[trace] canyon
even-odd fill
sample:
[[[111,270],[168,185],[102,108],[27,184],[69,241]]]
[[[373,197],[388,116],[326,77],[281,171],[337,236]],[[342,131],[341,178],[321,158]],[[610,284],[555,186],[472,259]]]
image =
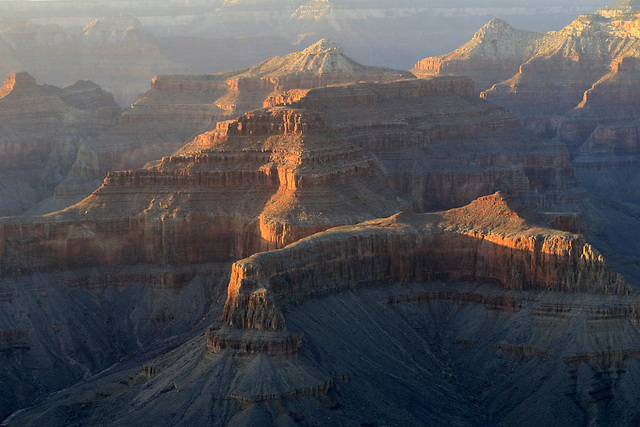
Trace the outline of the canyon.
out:
[[[108,126],[102,124],[75,144],[60,162],[57,181],[44,193],[21,205],[21,210],[15,209],[4,214],[42,214],[62,209],[80,201],[99,187],[108,171],[137,168],[173,153],[198,134],[214,129],[217,121],[233,118],[246,111],[261,107],[265,98],[274,91],[295,88],[310,88],[333,84],[364,81],[389,81],[401,78],[414,78],[410,73],[381,67],[364,66],[350,59],[339,45],[323,39],[303,50],[280,57],[274,57],[255,66],[216,74],[200,75],[158,75],[152,79],[151,88],[139,97],[133,105],[120,113],[114,110]],[[39,108],[52,108],[34,98],[30,102],[38,102]],[[16,115],[24,112],[16,105],[12,105]],[[22,128],[16,126],[14,133],[23,133]],[[25,120],[30,111],[25,110]],[[61,114],[53,110],[50,114]]]
[[[47,85],[38,85],[32,76],[24,72],[16,72],[8,74],[0,91],[0,120],[2,131],[0,139],[0,150],[2,154],[0,164],[0,216],[21,214],[53,194],[55,187],[61,183],[75,160],[77,151],[84,141],[97,136],[116,124],[121,110],[115,102],[113,96],[91,81],[79,81],[63,88]]]
[[[237,70],[205,74],[159,73],[129,109],[120,109],[111,94],[89,80],[61,88],[40,84],[27,72],[10,73],[0,93],[0,120],[10,137],[34,122],[32,137],[4,144],[7,178],[15,166],[35,163],[25,174],[56,169],[45,194],[22,215],[0,217],[0,384],[1,425],[287,425],[633,425],[639,420],[637,383],[640,355],[640,230],[634,197],[637,139],[634,42],[635,3],[624,1],[592,15],[583,15],[563,30],[550,33],[516,30],[503,20],[492,20],[467,44],[450,54],[423,59],[409,72],[365,66],[346,56],[343,47],[324,38],[306,48]],[[291,20],[304,20],[310,35],[328,22],[344,24],[343,16],[376,16],[380,2],[294,1],[260,5],[261,25],[291,7]],[[97,45],[156,41],[129,15],[90,24]],[[254,1],[216,1],[217,13],[255,23]],[[392,13],[402,17],[409,2],[399,2]],[[211,26],[221,16],[210,14],[199,22]],[[70,21],[92,9],[87,6],[68,16]],[[191,2],[193,8],[211,6],[206,0]]]
[[[627,265],[635,262],[635,239],[625,233],[634,229],[634,219],[640,211],[640,206],[634,184],[638,182],[637,165],[637,122],[640,118],[636,106],[638,65],[637,3],[622,1],[591,14],[582,15],[561,30],[544,33],[527,32],[514,29],[502,20],[493,20],[475,34],[473,39],[451,53],[418,61],[412,72],[419,76],[461,74],[476,78],[479,83],[476,89],[482,97],[503,106],[518,117],[525,127],[537,135],[563,143],[567,146],[575,175],[593,198],[610,213],[604,216],[620,218],[617,225],[604,225],[606,232],[598,231],[616,252],[625,254]],[[606,224],[608,219],[583,210],[586,221]]]
[[[152,358],[131,358],[112,370],[59,393],[6,421],[8,425],[63,424],[71,420],[87,423],[103,422],[106,413],[113,424],[139,423],[163,414],[168,423],[206,423],[214,425],[303,424],[321,419],[329,425],[381,422],[395,424],[453,423],[457,425],[518,424],[588,424],[630,423],[638,416],[633,406],[624,403],[633,398],[638,353],[637,327],[640,299],[627,283],[579,233],[583,224],[576,215],[538,214],[511,197],[499,193],[481,198],[462,208],[426,214],[405,213],[317,233],[279,250],[259,253],[234,263],[229,274],[228,297],[221,318],[191,339]],[[539,412],[530,407],[543,404],[548,410]],[[405,406],[411,399],[419,399],[420,405]]]
[[[534,30],[547,30],[565,25],[574,15],[602,8],[601,1],[589,0],[554,2],[547,0],[528,7],[516,7],[505,0],[470,7],[459,2],[428,3],[412,1],[388,3],[337,0],[327,1],[241,1],[201,0],[159,2],[151,0],[133,2],[116,0],[42,1],[13,0],[0,3],[0,48],[5,59],[0,66],[0,75],[23,69],[40,81],[63,86],[77,80],[90,79],[114,95],[120,106],[127,106],[148,88],[148,82],[154,75],[177,73],[199,74],[220,72],[230,69],[246,67],[271,57],[304,48],[321,38],[329,38],[343,45],[358,62],[407,69],[414,62],[417,51],[424,55],[460,45],[477,28],[493,16],[501,16],[532,26]]]
[[[635,288],[609,266],[583,234],[589,226],[578,213],[546,214],[535,211],[590,203],[573,175],[566,146],[528,134],[507,110],[476,97],[472,80],[458,76],[283,90],[265,98],[264,107],[218,123],[215,129],[201,134],[173,154],[143,168],[108,173],[101,187],[79,204],[42,217],[11,217],[0,221],[0,282],[4,299],[3,356],[7,362],[2,408],[17,408],[38,399],[40,403],[5,420],[8,425],[87,423],[137,423],[160,417],[175,425],[190,422],[226,425],[302,423],[320,416],[334,424],[371,423],[371,414],[389,423],[453,422],[461,425],[520,420],[530,414],[518,404],[498,413],[488,403],[506,389],[497,387],[473,397],[468,390],[481,390],[480,379],[493,376],[485,361],[500,360],[515,371],[503,387],[516,383],[517,373],[529,373],[526,361],[542,361],[545,367],[567,366],[564,374],[541,382],[539,387],[574,391],[552,406],[551,418],[566,405],[576,408],[562,420],[609,419],[612,410],[607,405],[627,377],[604,374],[627,360],[638,352],[633,339],[595,335],[588,346],[571,345],[571,351],[559,353],[568,323],[601,321],[605,332],[637,315]],[[509,316],[522,316],[530,335],[515,331],[489,338],[464,327],[481,310],[487,331],[509,324]],[[477,372],[461,373],[465,353],[478,347],[483,349]],[[540,326],[561,317],[550,338],[539,342]],[[431,404],[401,410],[416,397]],[[51,365],[65,375],[31,375],[27,372],[50,372]],[[355,352],[377,368],[363,369],[360,356],[340,357]],[[441,317],[441,311],[469,310],[467,314]],[[405,355],[392,366],[387,351]],[[349,320],[364,310],[366,322]],[[558,397],[548,393],[548,405]]]

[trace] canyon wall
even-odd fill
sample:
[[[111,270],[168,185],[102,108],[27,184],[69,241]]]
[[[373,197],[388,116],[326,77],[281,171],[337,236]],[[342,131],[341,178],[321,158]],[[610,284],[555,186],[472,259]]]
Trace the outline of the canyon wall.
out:
[[[321,111],[326,117],[329,124],[340,131],[345,139],[360,147],[375,160],[376,169],[397,190],[417,197],[423,210],[443,209],[466,204],[478,197],[500,190],[520,197],[528,203],[545,209],[556,204],[565,204],[582,200],[585,194],[573,176],[566,147],[560,142],[539,139],[531,135],[521,132],[518,119],[500,107],[474,98],[472,81],[462,77],[443,77],[436,79],[421,79],[378,85],[360,85],[328,88],[321,90],[294,90],[274,95],[265,101],[265,105],[287,105]],[[473,150],[468,149],[469,139],[474,139]],[[371,116],[383,118],[373,123]]]
[[[0,162],[0,215],[18,215],[50,196],[76,159],[77,150],[84,140],[93,138],[115,124],[120,111],[111,94],[102,90],[98,85],[89,81],[80,81],[63,88],[47,85],[38,85],[33,77],[25,72],[15,72],[8,75],[0,92],[0,125],[2,132],[0,139],[0,150],[2,154]]]
[[[474,74],[478,57],[483,57],[496,68],[513,56],[505,47],[520,46],[527,55],[513,75],[488,87],[480,88],[482,97],[505,107],[519,118],[524,126],[534,133],[566,145],[574,175],[579,179],[591,198],[598,201],[597,208],[575,205],[571,210],[582,212],[593,238],[597,239],[602,248],[621,255],[617,268],[625,268],[628,274],[638,275],[634,268],[637,251],[637,216],[640,211],[640,202],[636,188],[640,178],[635,167],[637,163],[637,122],[640,118],[637,100],[638,59],[640,55],[638,32],[639,13],[635,4],[620,2],[598,12],[580,16],[562,29],[539,34],[525,50],[520,31],[496,31],[500,26],[493,22],[479,32],[471,41],[449,54],[425,59],[424,63],[435,63],[447,59],[458,61],[467,68],[459,72]],[[492,50],[487,47],[493,43],[497,46]],[[557,183],[562,178],[556,175],[554,179]],[[432,66],[434,74],[440,72]]]
[[[97,137],[85,142],[79,149],[77,159],[65,179],[55,190],[54,197],[31,213],[46,213],[68,206],[81,200],[98,187],[108,171],[142,168],[147,162],[152,162],[171,154],[198,135],[215,128],[217,121],[232,119],[245,112],[261,107],[265,98],[276,90],[295,88],[312,88],[333,84],[366,81],[391,81],[400,78],[412,78],[411,73],[379,67],[363,66],[348,58],[340,46],[323,39],[304,50],[279,57],[272,58],[252,67],[215,74],[203,75],[159,75],[153,78],[150,90],[143,94],[130,108],[125,110],[119,120],[118,124]]]
[[[95,423],[106,415],[113,423],[139,422],[138,416],[172,418],[167,412],[184,413],[184,406],[197,409],[189,419],[216,425],[253,424],[265,419],[297,419],[296,412],[322,417],[340,404],[348,408],[339,423],[368,422],[361,411],[378,399],[356,397],[350,404],[338,396],[370,396],[362,390],[377,390],[389,403],[382,416],[392,423],[415,423],[425,419],[482,418],[481,410],[473,406],[468,395],[443,372],[441,355],[424,342],[421,333],[400,333],[406,323],[386,310],[420,295],[385,295],[381,317],[348,324],[368,329],[387,322],[402,340],[399,351],[411,348],[409,362],[399,363],[403,378],[412,378],[408,388],[374,386],[381,377],[388,383],[388,358],[380,356],[377,344],[355,344],[371,364],[386,360],[375,375],[362,373],[348,362],[325,364],[326,354],[343,347],[298,317],[309,300],[323,304],[337,296],[386,292],[403,281],[409,284],[430,280],[473,281],[495,285],[503,292],[586,292],[602,297],[627,297],[632,289],[577,232],[585,228],[578,215],[536,215],[523,206],[552,206],[573,200],[584,201],[563,145],[530,136],[507,111],[475,96],[472,80],[454,76],[380,83],[343,84],[325,88],[297,89],[276,93],[265,101],[266,107],[218,123],[173,154],[142,168],[108,173],[100,188],[77,205],[41,217],[1,219],[0,224],[0,285],[8,302],[16,285],[62,277],[62,287],[77,290],[79,307],[93,307],[86,298],[110,311],[111,298],[130,298],[115,314],[131,320],[121,352],[100,353],[113,342],[110,338],[100,345],[84,339],[96,351],[69,353],[67,340],[36,353],[27,328],[42,329],[42,320],[30,324],[11,318],[2,332],[11,357],[23,349],[42,362],[30,365],[40,369],[58,355],[77,368],[58,383],[40,374],[6,391],[7,408],[17,408],[46,393],[43,388],[59,389],[84,378],[87,382],[69,388],[8,420],[15,425],[41,423],[49,415],[63,424],[76,415]],[[434,413],[420,410],[392,414],[413,396],[447,403]],[[214,79],[156,79],[169,91],[173,82],[186,88],[217,87]],[[521,299],[472,297],[468,303],[518,309]],[[500,188],[506,193],[482,198],[469,206],[431,214],[411,213],[435,206],[454,207]],[[364,336],[351,327],[340,328],[335,337]],[[26,375],[24,366],[8,360],[14,376]],[[35,298],[43,307],[65,307],[61,302]],[[126,399],[135,410],[122,414],[117,400]],[[231,282],[223,314],[222,280]],[[90,324],[103,311],[96,307],[84,321]],[[449,297],[424,296],[435,305]],[[391,349],[380,332],[374,342]],[[126,358],[101,374],[119,357]],[[133,293],[152,289],[152,296]],[[203,304],[193,308],[188,298]],[[435,391],[424,384],[438,384]]]
[[[510,200],[497,194],[476,200],[466,207],[433,214],[400,214],[385,220],[377,220],[354,227],[340,228],[306,239],[284,249],[256,255],[234,264],[224,314],[224,321],[230,328],[263,330],[276,332],[286,330],[282,306],[289,303],[299,303],[307,299],[360,287],[382,286],[399,282],[466,281],[497,284],[506,289],[521,290],[546,290],[626,295],[633,291],[622,277],[604,263],[602,256],[578,235],[538,227],[526,218],[527,210]]]
[[[280,247],[306,236],[331,227],[387,215],[400,210],[412,208],[413,199],[389,188],[374,174],[372,162],[360,149],[331,133],[321,113],[277,107],[248,113],[233,121],[219,122],[217,130],[203,134],[172,156],[166,157],[157,165],[144,169],[108,173],[100,189],[80,203],[65,210],[43,217],[7,219],[1,226],[2,271],[5,275],[28,274],[37,271],[49,271],[101,265],[148,263],[179,265],[207,262],[232,261],[259,251]]]
[[[474,97],[472,81],[461,78],[438,78],[427,80],[414,79],[388,83],[367,83],[288,92],[272,98],[288,100],[282,105],[246,113],[235,120],[219,122],[216,129],[202,134],[174,154],[146,168],[109,173],[100,188],[82,202],[63,211],[39,218],[5,220],[0,226],[2,234],[0,265],[5,274],[26,274],[34,271],[144,262],[172,264],[231,261],[262,251],[283,247],[303,237],[336,226],[387,216],[402,210],[448,208],[465,203],[491,191],[502,190],[533,206],[545,206],[583,198],[568,163],[566,152],[558,146],[523,135],[515,118],[501,109]],[[474,139],[474,151],[464,150],[470,137]],[[372,121],[370,117],[384,117],[384,121]]]

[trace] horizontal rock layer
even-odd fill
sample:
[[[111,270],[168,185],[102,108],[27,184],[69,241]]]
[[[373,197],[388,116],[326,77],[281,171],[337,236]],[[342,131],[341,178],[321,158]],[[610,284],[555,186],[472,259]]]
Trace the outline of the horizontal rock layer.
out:
[[[365,81],[386,81],[413,77],[410,73],[378,67],[363,66],[345,56],[342,48],[326,40],[322,40],[305,50],[280,57],[274,57],[255,66],[216,74],[204,75],[158,75],[152,79],[150,90],[140,96],[131,107],[123,112],[117,125],[95,138],[84,142],[78,151],[78,158],[64,182],[56,188],[54,200],[50,205],[54,207],[73,204],[91,193],[108,172],[126,169],[141,168],[147,163],[171,154],[198,135],[214,129],[217,122],[228,120],[248,111],[261,107],[266,97],[276,90],[319,87],[334,84]],[[257,121],[249,119],[253,126],[258,126]]]
[[[479,199],[466,207],[433,214],[398,215],[386,220],[377,220],[354,227],[340,228],[308,238],[282,250],[255,255],[234,264],[224,318],[227,325],[234,328],[279,331],[286,329],[281,311],[283,305],[355,287],[378,286],[400,282],[426,282],[436,280],[496,283],[507,289],[524,290],[550,290],[612,294],[628,294],[632,290],[622,277],[606,265],[601,255],[578,235],[539,227],[526,210],[499,195]]]
[[[25,72],[15,72],[8,75],[0,91],[0,126],[2,130],[0,138],[0,212],[1,216],[21,214],[53,194],[55,186],[60,183],[76,159],[78,150],[83,140],[91,139],[115,124],[120,111],[111,94],[104,91],[97,85],[89,81],[80,81],[64,88],[47,85],[38,85],[33,77]]]
[[[375,160],[376,169],[399,191],[417,196],[424,210],[441,209],[464,205],[478,197],[500,190],[528,199],[528,203],[546,208],[555,203],[568,203],[581,200],[586,196],[573,175],[565,145],[558,142],[542,141],[521,131],[517,118],[497,106],[473,98],[473,81],[463,77],[440,77],[395,82],[382,85],[364,84],[334,87],[325,89],[295,90],[277,94],[264,101],[267,106],[284,105],[321,111],[331,127],[339,130],[342,137],[360,147]],[[384,119],[373,121],[370,117],[380,117]]]

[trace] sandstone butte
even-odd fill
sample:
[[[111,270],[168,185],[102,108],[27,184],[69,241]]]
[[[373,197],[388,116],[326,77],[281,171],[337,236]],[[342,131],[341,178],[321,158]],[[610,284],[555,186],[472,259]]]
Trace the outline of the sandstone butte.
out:
[[[47,85],[38,85],[33,77],[25,72],[13,72],[7,76],[0,90],[0,125],[2,129],[0,137],[0,216],[19,215],[53,194],[54,189],[62,180],[70,168],[83,141],[94,137],[116,124],[120,109],[110,94],[91,81],[80,81],[63,88]]]
[[[197,135],[213,129],[218,121],[232,119],[245,112],[261,107],[265,98],[275,91],[297,88],[312,88],[341,83],[368,81],[384,82],[413,77],[410,73],[381,67],[363,66],[348,58],[341,47],[334,43],[323,39],[304,50],[280,57],[271,58],[255,66],[211,75],[159,75],[153,78],[150,90],[145,93],[128,109],[124,111],[117,124],[96,138],[86,141],[79,149],[76,160],[63,183],[56,188],[54,197],[49,206],[43,206],[37,213],[51,212],[79,201],[97,188],[108,171],[139,168],[152,161],[173,153]]]
[[[433,281],[495,283],[505,289],[520,290],[545,290],[627,295],[633,292],[622,276],[606,265],[602,256],[578,234],[544,227],[544,220],[513,200],[496,193],[479,199],[464,207],[442,212],[423,214],[398,214],[386,219],[377,219],[354,226],[344,226],[304,239],[281,250],[260,253],[234,263],[223,320],[229,328],[277,332],[287,331],[283,307],[287,303],[300,303],[308,299],[359,287],[382,286],[398,282],[408,283]],[[224,349],[224,343],[216,342],[215,332],[210,346],[216,350]],[[574,218],[561,218],[573,226]]]
[[[296,408],[294,395],[329,401],[333,408],[347,402],[329,391],[333,388],[352,392],[367,383],[371,365],[391,372],[388,387],[395,394],[393,374],[414,371],[409,377],[422,377],[436,348],[441,338],[454,344],[445,346],[455,381],[478,392],[472,402],[493,407],[482,416],[472,415],[431,371],[427,383],[413,384],[411,380],[400,381],[414,393],[423,386],[436,396],[427,397],[429,416],[418,409],[394,418],[421,423],[439,420],[472,425],[499,422],[509,425],[530,425],[551,422],[561,425],[582,424],[589,420],[604,424],[632,418],[637,411],[618,407],[636,393],[622,384],[634,382],[640,342],[627,334],[637,334],[638,299],[623,278],[604,263],[602,256],[578,234],[548,227],[562,224],[577,227],[576,218],[537,214],[510,198],[498,193],[478,199],[461,208],[426,214],[399,213],[391,217],[333,229],[305,238],[283,249],[257,254],[234,263],[222,321],[207,329],[207,347],[221,359],[230,353],[246,358],[226,396],[245,405],[230,421],[257,421],[266,415],[255,410],[266,404],[268,417],[277,418],[281,402]],[[423,338],[428,356],[418,356],[402,343],[412,333]],[[388,322],[394,309],[400,313],[403,326],[390,335]],[[283,366],[299,368],[298,381],[286,384],[293,376]],[[423,322],[434,322],[443,334],[436,333]],[[459,282],[489,283],[493,285],[470,287]],[[442,416],[452,406],[462,412]],[[545,405],[541,414],[529,405]],[[348,410],[333,417],[349,419]],[[456,418],[462,414],[468,418],[466,424]],[[542,379],[534,373],[546,372],[549,376]],[[385,410],[399,403],[385,402]],[[392,349],[375,348],[382,342]],[[416,285],[427,281],[441,284]],[[263,385],[274,379],[270,388]]]

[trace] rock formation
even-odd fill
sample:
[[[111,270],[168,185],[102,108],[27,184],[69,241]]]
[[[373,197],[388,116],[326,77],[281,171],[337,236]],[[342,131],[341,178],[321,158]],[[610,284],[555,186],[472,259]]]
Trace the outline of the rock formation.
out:
[[[8,47],[7,61],[0,66],[0,73],[6,74],[17,69],[26,70],[39,80],[59,85],[81,79],[90,79],[115,95],[116,101],[122,105],[127,105],[148,86],[149,79],[155,74],[183,72],[185,67],[167,58],[160,50],[161,41],[145,30],[136,18],[123,14],[96,19],[86,24],[82,31],[67,31],[60,26],[47,23],[41,24],[26,20],[7,19],[13,14],[5,14],[0,22],[0,32],[3,42]]]
[[[246,357],[297,357],[299,365],[315,359],[299,347],[314,346],[314,356],[347,350],[340,332],[349,318],[360,325],[352,327],[362,333],[352,346],[369,349],[375,338],[366,333],[372,324],[389,315],[381,305],[388,304],[400,311],[405,329],[389,340],[397,350],[409,330],[424,338],[428,356],[419,358],[427,368],[430,355],[451,352],[451,376],[478,395],[467,397],[485,409],[479,410],[494,422],[510,424],[562,419],[561,423],[608,422],[621,416],[631,420],[638,411],[613,409],[635,393],[622,384],[633,381],[640,343],[622,331],[602,341],[604,335],[597,328],[573,338],[573,332],[588,325],[616,328],[638,317],[639,300],[628,285],[579,234],[547,228],[552,218],[539,215],[498,193],[478,199],[465,207],[431,214],[402,214],[353,226],[341,227],[309,237],[281,250],[258,254],[234,264],[222,324],[213,325],[206,333],[208,349],[215,353],[233,352]],[[532,413],[527,407],[530,396],[538,387],[544,389],[545,414]],[[519,379],[521,374],[541,371],[558,371],[527,386]],[[334,378],[366,379],[367,375],[352,364],[349,375],[338,375]],[[258,399],[271,407],[278,398],[294,406],[286,394]],[[350,365],[335,358],[323,367],[335,369]],[[492,283],[499,286],[470,287],[456,282]],[[438,327],[423,329],[424,319],[437,319]],[[358,313],[346,314],[354,310],[368,312],[367,320],[357,322]],[[469,424],[488,422],[477,414]],[[367,295],[378,308],[365,308]],[[440,393],[447,393],[446,382],[439,380]],[[325,326],[335,332],[324,334],[319,330]],[[337,389],[344,393],[351,387],[332,386]],[[501,369],[507,367],[515,370],[512,376]],[[510,400],[505,393],[518,395],[517,400]],[[447,282],[421,286],[419,282]],[[436,340],[447,340],[440,350]],[[411,355],[405,351],[396,363]],[[326,310],[334,317],[329,325]],[[469,356],[479,364],[468,365]],[[536,369],[525,367],[534,362]],[[448,404],[457,400],[450,395]],[[367,360],[376,356],[359,356]],[[482,326],[469,326],[481,321]]]
[[[467,425],[547,423],[576,424],[604,424],[637,418],[637,407],[623,403],[636,397],[634,384],[640,347],[635,324],[640,314],[640,300],[628,285],[576,231],[581,226],[577,217],[538,214],[499,193],[481,198],[464,207],[430,214],[402,214],[321,232],[279,250],[257,254],[234,263],[223,318],[194,339],[158,357],[128,362],[79,386],[65,390],[9,419],[9,424],[20,426],[54,420],[61,425],[72,418],[95,424],[108,417],[110,424],[128,424],[157,418],[213,425],[279,424],[324,419],[339,425],[377,423],[402,424],[443,423]],[[20,342],[20,330],[5,334],[7,341]],[[549,228],[550,223],[568,225],[572,232]],[[543,404],[544,412],[531,409]]]
[[[515,29],[502,19],[493,19],[479,30],[469,42],[452,52],[448,54],[423,59],[417,63],[411,72],[419,77],[442,75],[463,75],[471,77],[475,82],[478,90],[483,90],[509,78],[518,72],[520,65],[532,56],[543,34]]]
[[[233,121],[221,122],[217,130],[203,134],[172,156],[165,157],[160,164],[144,169],[109,173],[102,187],[81,203],[43,219],[16,220],[3,224],[3,271],[9,275],[96,265],[133,264],[142,262],[178,265],[217,261],[231,261],[265,249],[280,247],[306,236],[333,226],[377,217],[411,207],[410,199],[388,188],[374,175],[373,162],[361,150],[332,134],[319,113],[277,107],[248,113]],[[25,233],[37,237],[31,243],[19,243]],[[31,260],[27,265],[23,259],[28,253]]]
[[[266,105],[278,105],[246,113],[235,120],[219,122],[216,130],[202,134],[173,155],[147,168],[108,173],[101,188],[77,205],[44,218],[14,219],[1,224],[0,270],[10,275],[99,265],[132,264],[143,262],[180,265],[213,261],[232,261],[259,251],[282,247],[299,239],[331,227],[389,215],[401,210],[445,208],[463,204],[488,192],[502,190],[536,207],[582,200],[584,196],[573,176],[563,147],[524,136],[513,116],[473,96],[472,81],[460,78],[437,78],[429,80],[409,80],[387,83],[364,83],[317,89],[286,91],[267,100]],[[35,237],[23,244],[24,233]],[[473,151],[463,149],[473,140]]]
[[[513,76],[490,87],[480,88],[482,97],[502,105],[515,114],[528,129],[539,135],[551,138],[566,144],[577,177],[583,184],[590,195],[601,202],[596,210],[583,206],[576,209],[583,213],[594,237],[609,250],[624,255],[619,265],[631,266],[636,263],[637,217],[640,207],[636,186],[640,179],[635,168],[638,163],[636,127],[639,119],[637,82],[639,66],[640,48],[637,30],[639,15],[634,2],[620,2],[596,13],[580,16],[563,29],[546,33],[533,39],[528,55]],[[477,37],[458,50],[439,58],[462,58],[458,64],[461,72],[474,73],[476,65],[471,54],[464,57],[465,52],[484,53],[482,40]],[[512,46],[522,42],[522,36],[517,32],[503,31],[497,42],[498,46]],[[498,51],[493,63],[497,66],[510,57],[508,51]]]
[[[201,291],[203,283],[220,283],[231,262],[261,251],[275,249],[332,227],[364,221],[431,206],[452,206],[499,188],[535,206],[582,197],[567,165],[567,153],[556,146],[525,135],[511,114],[475,97],[470,79],[442,77],[425,80],[412,79],[386,83],[360,83],[313,89],[295,89],[274,94],[265,103],[268,107],[248,112],[233,120],[221,121],[214,130],[202,134],[172,155],[144,168],[109,173],[100,188],[84,201],[62,211],[41,217],[3,219],[0,223],[0,283],[11,301],[13,283],[52,283],[78,290],[82,302],[93,292],[108,299],[107,306],[135,289],[158,289],[177,296]],[[154,293],[149,307],[127,306],[133,323],[145,331],[138,346],[151,342],[154,335],[149,332],[154,324],[166,325],[159,337],[180,332],[181,338],[196,316],[203,316],[202,307],[185,317]],[[42,376],[28,381],[24,398],[17,399],[14,391],[8,392],[7,408],[16,408],[35,396],[41,396],[43,387],[59,388],[108,366],[118,354],[126,354],[136,347],[136,338],[128,334],[126,345],[97,361],[95,352],[76,362],[88,370],[69,372],[62,383]],[[281,337],[255,335],[249,346],[244,336],[229,331],[209,336],[211,348],[237,347],[250,354],[267,349],[268,356],[295,356],[303,346],[301,335],[283,333]],[[326,395],[332,375],[310,374],[301,385],[276,392],[261,390],[231,394],[238,396]],[[4,328],[12,354],[19,348],[36,348],[34,334],[10,332],[40,328],[11,319]],[[32,352],[38,370],[52,361],[41,352]],[[64,354],[66,348],[47,343],[49,355]],[[90,104],[86,98],[73,94],[73,103]],[[577,227],[570,217],[555,222]],[[11,365],[15,376],[23,375],[22,367]],[[209,290],[205,302],[211,303],[215,290]],[[48,287],[29,286],[52,294]],[[40,300],[28,291],[29,301]],[[211,313],[220,313],[222,302]],[[473,144],[473,151],[459,149]],[[94,345],[100,349],[111,340]],[[77,360],[72,354],[62,360]],[[460,185],[468,179],[474,185]]]
[[[493,20],[480,30],[471,41],[451,53],[421,60],[412,71],[418,75],[439,75],[446,74],[469,75],[477,78],[482,96],[508,108],[522,119],[529,128],[541,134],[554,135],[564,115],[576,108],[581,109],[592,105],[601,111],[607,109],[610,104],[601,94],[632,90],[621,101],[627,104],[635,91],[628,83],[635,71],[634,59],[640,56],[634,21],[638,20],[635,12],[613,8],[593,14],[583,15],[561,30],[540,34],[515,30],[503,21]],[[585,123],[579,130],[571,120],[560,132],[567,135],[573,133],[583,137],[594,127],[593,123]],[[602,119],[615,116],[615,111],[609,111]],[[626,111],[625,118],[631,114]]]
[[[108,171],[139,168],[149,162],[173,153],[197,135],[213,129],[218,121],[231,119],[244,112],[261,107],[266,97],[275,91],[297,88],[315,88],[333,84],[364,81],[388,81],[412,77],[410,73],[378,67],[362,66],[346,56],[341,47],[327,40],[321,40],[304,50],[281,57],[275,57],[249,68],[210,75],[159,75],[152,80],[151,89],[140,97],[121,117],[118,125],[98,137],[87,142],[80,147],[77,159],[65,181],[57,189],[50,206],[57,209],[78,202],[97,188]],[[54,211],[43,206],[39,213]]]
[[[502,109],[473,97],[473,82],[467,78],[451,77],[431,80],[423,79],[378,85],[358,85],[305,91],[295,90],[280,94],[268,99],[264,105],[284,104],[321,111],[333,127],[340,129],[346,139],[361,147],[376,160],[376,165],[395,189],[419,198],[423,210],[440,209],[463,205],[480,196],[500,190],[528,199],[529,204],[542,206],[579,201],[585,196],[573,176],[565,147],[560,143],[544,141],[522,133],[517,119]],[[371,117],[383,118],[372,122]],[[472,139],[473,149],[468,148]]]
[[[429,282],[433,281],[495,283],[506,289],[519,290],[546,290],[626,295],[633,291],[619,274],[605,264],[601,255],[576,234],[543,228],[535,223],[536,217],[516,203],[497,194],[481,198],[462,208],[430,214],[399,214],[388,219],[374,221],[353,227],[344,227],[311,237],[281,250],[258,254],[234,264],[224,316],[225,323],[229,328],[279,332],[286,331],[283,305],[357,287],[378,286],[400,282]]]
[[[0,93],[0,125],[2,129],[0,137],[0,182],[0,216],[21,214],[53,193],[55,186],[61,182],[75,160],[78,148],[84,140],[94,137],[116,123],[120,111],[111,94],[104,91],[95,83],[88,81],[80,81],[64,88],[47,85],[38,85],[32,76],[24,72],[16,72],[8,74]]]
[[[633,338],[617,337],[608,349],[606,334],[590,336],[560,352],[567,329],[573,333],[598,318],[608,326],[637,317],[639,303],[631,287],[580,234],[586,226],[578,215],[538,214],[529,208],[549,209],[588,203],[573,174],[566,146],[529,135],[510,112],[476,96],[472,80],[461,77],[438,77],[387,82],[338,84],[323,88],[291,89],[268,72],[250,79],[226,77],[224,94],[250,87],[281,88],[264,99],[264,107],[218,123],[174,153],[142,168],[109,172],[98,190],[75,206],[40,217],[0,219],[0,303],[12,307],[0,322],[0,343],[7,366],[0,379],[10,385],[0,393],[4,416],[41,398],[37,405],[8,419],[9,425],[68,424],[72,418],[91,423],[134,424],[161,418],[175,424],[252,425],[262,422],[287,423],[334,417],[338,425],[383,422],[390,424],[449,423],[487,425],[521,418],[528,410],[499,396],[519,380],[505,374],[507,382],[481,396],[465,391],[483,389],[472,374],[462,372],[462,354],[480,347],[473,373],[488,381],[496,373],[486,366],[502,362],[506,370],[531,375],[524,360],[571,367],[540,381],[544,387],[575,392],[576,410],[563,417],[580,421],[593,406],[585,396],[607,396],[616,379],[582,372],[569,379],[580,362],[606,373],[638,350]],[[158,78],[152,97],[183,91],[206,92],[215,78]],[[110,132],[148,119],[134,107]],[[544,342],[545,323],[554,318],[571,319],[572,326],[554,325],[551,343]],[[74,105],[94,105],[80,91],[67,94]],[[181,117],[188,126],[199,121],[198,104]],[[557,392],[543,401],[558,417]],[[328,64],[311,51],[302,62]],[[263,70],[281,69],[276,60],[262,64]],[[324,43],[329,58],[340,50]],[[603,387],[583,386],[596,377]],[[411,212],[449,208],[432,214]],[[62,391],[44,400],[51,390]]]

